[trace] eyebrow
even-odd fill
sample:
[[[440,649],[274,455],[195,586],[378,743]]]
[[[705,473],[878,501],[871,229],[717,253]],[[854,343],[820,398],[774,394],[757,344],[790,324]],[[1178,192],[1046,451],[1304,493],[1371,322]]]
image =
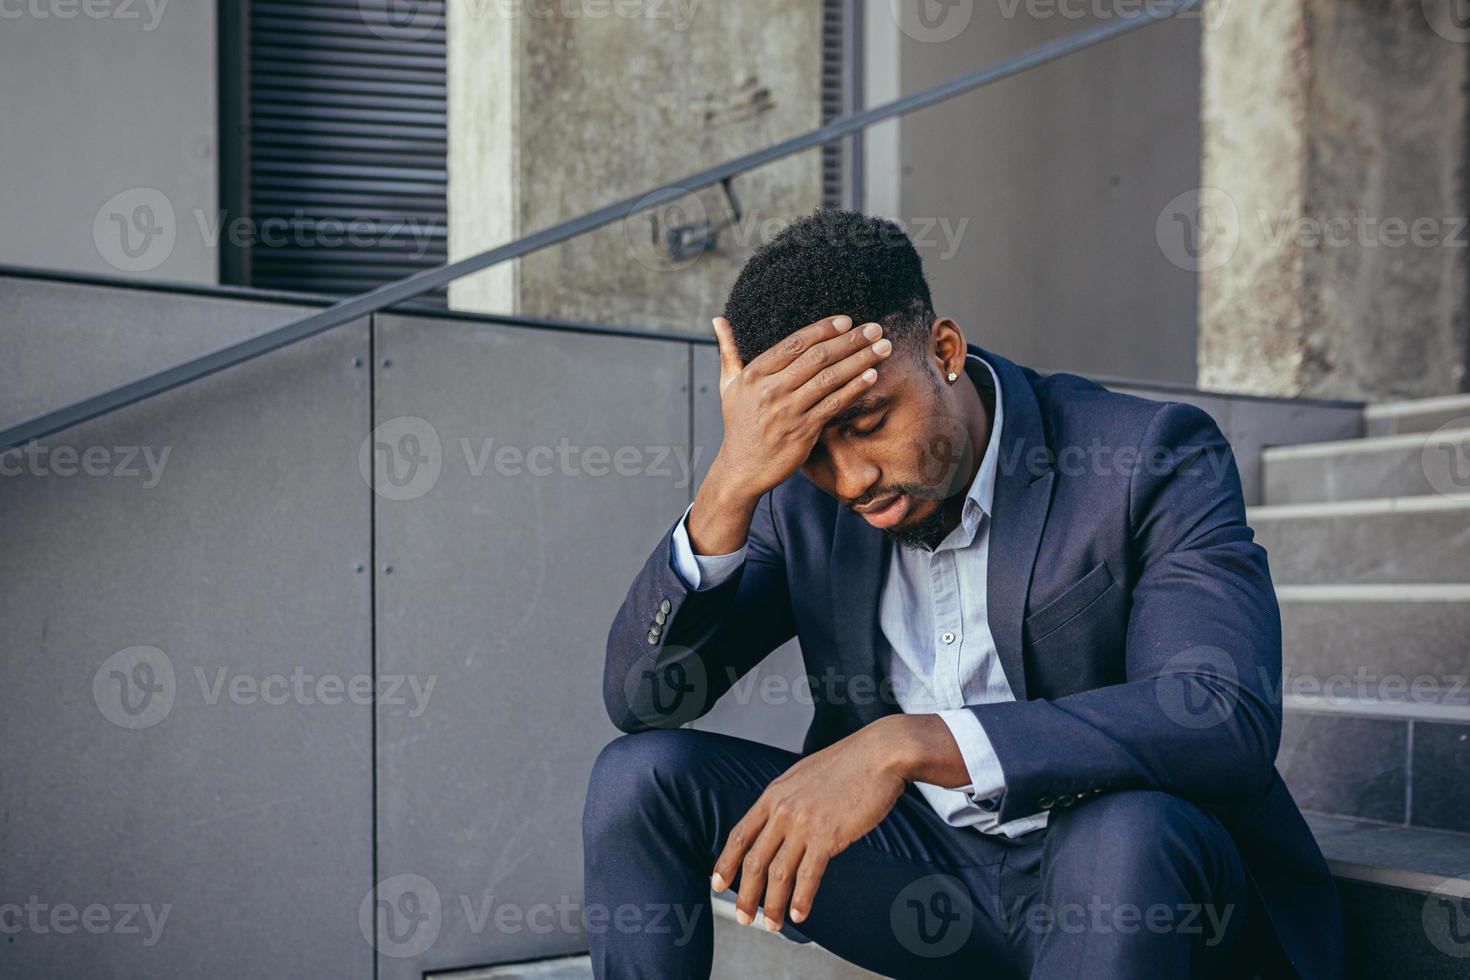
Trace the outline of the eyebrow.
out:
[[[891,402],[891,395],[867,395],[837,414],[828,422],[827,426],[841,426],[886,407]]]

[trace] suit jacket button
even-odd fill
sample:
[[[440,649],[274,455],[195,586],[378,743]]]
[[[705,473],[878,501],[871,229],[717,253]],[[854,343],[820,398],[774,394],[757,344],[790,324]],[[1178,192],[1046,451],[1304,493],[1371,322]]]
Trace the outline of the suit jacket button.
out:
[[[660,611],[666,615],[671,611],[671,603],[667,598],[661,599],[660,607]]]
[[[661,608],[656,614],[654,618],[654,622],[662,626],[666,621],[667,615]]]
[[[1056,801],[1054,798],[1047,796],[1039,797],[1038,805],[1041,810],[1050,810],[1056,805]]]
[[[652,645],[656,645],[659,639],[659,635],[651,631],[646,636],[648,644]]]
[[[649,633],[656,637],[662,634],[662,626],[657,623],[650,624]]]
[[[1063,807],[1068,807],[1072,805],[1076,802],[1076,797],[1070,794],[1065,794],[1057,799],[1057,805]]]

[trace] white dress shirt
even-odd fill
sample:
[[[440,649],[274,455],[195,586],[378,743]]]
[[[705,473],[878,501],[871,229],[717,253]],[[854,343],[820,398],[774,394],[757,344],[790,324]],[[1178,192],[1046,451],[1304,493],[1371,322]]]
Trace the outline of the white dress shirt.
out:
[[[961,521],[932,552],[895,546],[880,597],[879,627],[887,644],[880,644],[880,667],[891,681],[898,705],[907,714],[935,713],[944,720],[959,747],[971,782],[952,789],[925,783],[915,784],[935,812],[950,825],[1015,837],[1046,825],[1047,814],[1040,813],[999,824],[994,808],[1006,784],[990,740],[975,715],[963,706],[1014,700],[988,624],[987,587],[990,524],[1004,412],[999,380],[987,362],[971,353],[968,367],[983,365],[994,390],[994,421],[984,456],[964,502]],[[688,539],[687,512],[673,534],[673,560],[676,571],[690,588],[701,592],[727,581],[745,560],[745,549],[721,556],[696,556]]]

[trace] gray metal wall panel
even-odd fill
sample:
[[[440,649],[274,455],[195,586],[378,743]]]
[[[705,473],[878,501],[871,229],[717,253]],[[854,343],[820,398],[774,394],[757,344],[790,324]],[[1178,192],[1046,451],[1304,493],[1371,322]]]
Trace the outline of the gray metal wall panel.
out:
[[[811,694],[804,681],[805,671],[798,643],[794,639],[776,650],[720,699],[709,714],[695,722],[692,727],[730,734],[799,752],[812,715]],[[701,480],[718,450],[722,437],[722,414],[718,389],[719,361],[717,348],[701,345],[693,346],[693,426],[695,449],[702,463],[699,472]]]
[[[12,455],[0,480],[0,661],[6,678],[0,696],[0,904],[36,899],[50,908],[106,906],[103,933],[58,933],[47,912],[0,943],[0,976],[21,977],[164,977],[367,976],[373,950],[358,928],[358,910],[371,884],[371,704],[339,703],[331,687],[291,689],[292,674],[371,678],[370,577],[353,569],[370,558],[371,492],[358,471],[358,449],[367,432],[369,380],[364,322],[44,440],[47,455],[20,462]],[[142,915],[125,922],[118,905],[169,909],[156,943]],[[155,648],[152,679],[112,656],[136,645]],[[64,315],[52,337],[53,365],[79,353]],[[92,475],[74,474],[62,447],[97,450]],[[123,458],[131,447],[150,447],[164,463],[157,484],[142,461]],[[137,716],[125,713],[118,668]],[[159,689],[149,699],[134,679]],[[255,694],[236,683],[271,685]]]
[[[261,333],[313,312],[310,308],[209,297],[0,277],[0,343],[6,354],[0,358],[0,427],[11,425]]]
[[[418,717],[386,705],[379,713],[379,878],[437,896],[440,912],[422,936],[403,930],[398,943],[380,943],[382,978],[418,978],[420,972],[557,954],[586,948],[579,926],[582,867],[580,820],[589,769],[600,747],[617,734],[605,716],[600,693],[606,635],[613,615],[651,546],[687,503],[688,490],[676,464],[661,476],[663,450],[688,455],[688,345],[658,341],[385,315],[377,320],[377,439],[403,460],[399,490],[386,483],[377,501],[378,584],[377,615],[380,671],[437,677],[432,705]],[[521,462],[553,473],[539,477],[494,455],[501,448],[561,450],[562,441],[577,452]],[[634,452],[641,475],[605,474],[591,447]],[[409,454],[440,464],[415,483],[406,465]],[[440,448],[432,453],[425,426],[396,420],[412,416],[429,426]],[[513,925],[501,915],[530,916]]]

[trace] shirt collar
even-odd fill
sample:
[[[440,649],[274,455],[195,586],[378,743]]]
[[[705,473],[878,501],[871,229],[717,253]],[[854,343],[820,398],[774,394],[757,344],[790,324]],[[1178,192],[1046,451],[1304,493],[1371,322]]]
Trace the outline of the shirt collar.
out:
[[[991,516],[998,469],[999,448],[1004,417],[1002,392],[998,377],[991,365],[982,358],[972,353],[967,355],[967,375],[980,364],[989,375],[994,391],[994,409],[990,437],[982,460],[966,496],[962,512],[961,524],[950,536],[955,546],[963,547],[972,542],[982,519]]]

